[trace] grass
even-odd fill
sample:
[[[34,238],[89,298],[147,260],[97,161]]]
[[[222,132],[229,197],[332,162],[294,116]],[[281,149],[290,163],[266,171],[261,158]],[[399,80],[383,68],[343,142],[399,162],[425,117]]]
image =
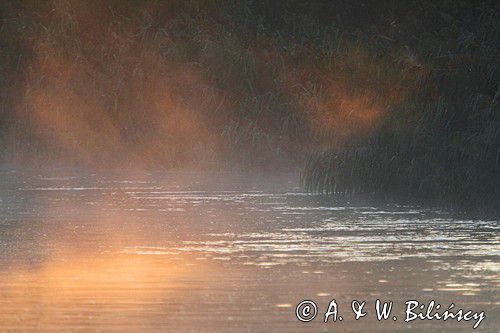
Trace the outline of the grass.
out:
[[[498,69],[498,24],[498,15],[483,2],[484,7],[474,8],[477,17],[470,22],[470,31],[461,24],[466,18],[453,18],[442,15],[453,23],[437,33],[422,34],[411,50],[411,58],[426,59],[418,66],[426,69],[425,78],[421,80],[404,102],[387,110],[377,129],[369,134],[340,145],[333,143],[331,147],[310,155],[302,179],[309,190],[327,193],[359,194],[360,192],[378,197],[419,201],[477,215],[498,216],[499,186],[500,134]]]
[[[465,211],[498,212],[499,159],[498,4],[486,1],[407,1],[403,7],[399,1],[271,1],[115,1],[6,1],[0,3],[0,149],[3,160],[25,163],[60,163],[98,167],[135,166],[264,169],[303,167],[303,184],[311,191],[348,195],[363,193],[381,197],[417,200]]]

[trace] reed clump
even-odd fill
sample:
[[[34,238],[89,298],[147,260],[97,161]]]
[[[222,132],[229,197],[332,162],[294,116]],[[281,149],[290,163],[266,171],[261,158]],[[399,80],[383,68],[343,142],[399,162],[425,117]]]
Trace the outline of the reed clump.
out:
[[[443,12],[432,6],[427,13],[430,17],[435,9],[445,24],[435,33],[436,23],[425,27],[424,20],[418,25],[422,30],[401,62],[416,67],[412,70],[425,71],[424,76],[412,90],[404,102],[387,108],[376,130],[340,144],[333,138],[331,147],[312,153],[307,162],[303,176],[303,181],[309,190],[326,193],[358,194],[363,193],[385,198],[414,200],[480,215],[498,216],[499,188],[500,134],[498,44],[498,13],[484,3],[469,7],[463,3],[471,12],[452,15],[452,8],[443,7],[449,11]],[[393,36],[394,40],[411,41],[403,36]],[[453,7],[459,12],[459,6]]]

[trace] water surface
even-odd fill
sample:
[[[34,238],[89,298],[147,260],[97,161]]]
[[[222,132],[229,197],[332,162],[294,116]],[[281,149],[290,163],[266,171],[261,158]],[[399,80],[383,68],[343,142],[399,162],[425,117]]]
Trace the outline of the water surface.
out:
[[[448,213],[411,206],[377,205],[310,195],[301,190],[294,175],[281,175],[272,179],[264,179],[247,175],[172,173],[145,174],[125,176],[79,175],[57,172],[29,173],[2,169],[0,176],[0,330],[65,331],[259,332],[350,331],[470,331],[474,322],[404,321],[404,301],[414,299],[424,302],[435,300],[446,307],[452,302],[459,308],[487,312],[479,330],[495,332],[499,323],[500,222],[496,221],[475,221],[453,217]],[[299,322],[295,317],[295,306],[303,299],[313,300],[319,307],[318,317],[310,323]],[[373,302],[377,299],[394,301],[397,321],[378,322],[374,317]],[[338,302],[343,321],[324,324],[321,317],[332,298]],[[367,301],[367,317],[358,321],[353,320],[350,304],[353,299]]]

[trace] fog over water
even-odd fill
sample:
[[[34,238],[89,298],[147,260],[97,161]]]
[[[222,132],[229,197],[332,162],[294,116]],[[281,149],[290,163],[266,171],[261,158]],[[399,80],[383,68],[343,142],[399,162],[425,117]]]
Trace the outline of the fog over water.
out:
[[[500,112],[498,28],[498,6],[492,1],[410,0],[348,1],[158,0],[0,0],[0,332],[249,332],[470,331],[475,324],[484,332],[497,332],[500,325],[500,191]],[[405,320],[405,301],[419,301],[418,311],[463,310],[469,320]],[[376,320],[374,301],[394,302],[394,308],[387,320]],[[308,323],[298,320],[312,308],[297,307],[304,300],[315,301],[318,316]],[[365,301],[368,315],[356,321],[351,306]],[[338,304],[338,321],[323,322],[329,304]]]

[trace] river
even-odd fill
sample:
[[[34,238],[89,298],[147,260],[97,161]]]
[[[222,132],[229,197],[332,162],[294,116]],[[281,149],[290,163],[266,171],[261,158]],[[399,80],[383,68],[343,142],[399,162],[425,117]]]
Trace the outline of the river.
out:
[[[0,171],[0,330],[55,331],[267,332],[376,331],[471,331],[474,321],[405,320],[405,300],[416,300],[424,304],[434,300],[446,308],[453,302],[457,308],[486,312],[479,330],[496,332],[500,322],[499,296],[500,246],[500,222],[462,219],[445,212],[406,205],[376,205],[307,194],[298,185],[296,175],[282,174],[271,179],[246,175],[175,172],[116,175],[79,174],[63,172],[24,172],[5,168]],[[303,300],[314,301],[318,309],[318,316],[307,324],[296,319],[296,306]],[[379,322],[375,317],[374,301],[394,301],[394,317]],[[323,323],[325,310],[334,298],[343,321]],[[352,300],[366,301],[366,317],[355,320],[351,305]]]

